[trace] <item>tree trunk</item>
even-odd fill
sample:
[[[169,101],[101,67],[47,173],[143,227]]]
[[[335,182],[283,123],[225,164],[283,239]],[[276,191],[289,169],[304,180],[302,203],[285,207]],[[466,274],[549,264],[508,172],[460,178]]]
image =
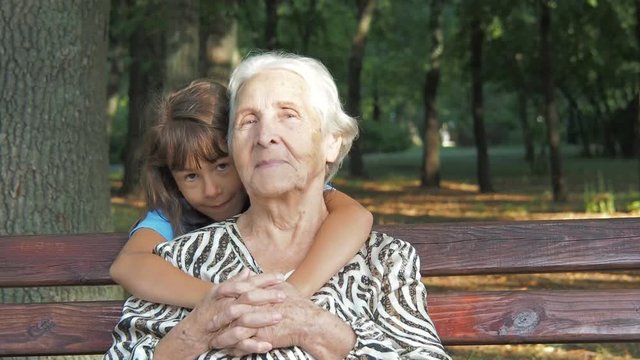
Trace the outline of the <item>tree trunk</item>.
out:
[[[519,116],[522,128],[523,141],[525,154],[524,159],[529,165],[532,170],[533,168],[535,152],[531,129],[528,118],[528,94],[525,89],[522,88],[518,90],[518,100]]]
[[[477,151],[477,178],[480,192],[485,193],[494,191],[491,184],[489,161],[485,128],[483,114],[483,90],[482,67],[482,45],[484,34],[480,20],[475,17],[471,22],[471,37],[470,41],[471,53],[471,59],[470,63],[471,67],[472,85],[472,107],[475,143]]]
[[[139,24],[130,35],[129,42],[129,53],[131,60],[129,71],[128,108],[128,124],[124,156],[124,171],[123,182],[120,193],[125,196],[129,195],[141,198],[141,188],[142,148],[144,133],[149,125],[148,116],[149,106],[152,102],[152,96],[162,90],[163,64],[159,59],[163,59],[163,46],[164,38],[159,30],[150,30]],[[155,9],[149,8],[162,5],[152,2],[151,6],[144,7],[139,10],[149,13]],[[136,4],[130,3],[131,9]]]
[[[421,172],[421,187],[440,187],[440,148],[439,125],[436,102],[438,86],[440,77],[440,65],[443,49],[442,14],[442,8],[443,4],[442,0],[432,0],[430,10],[429,33],[431,37],[430,67],[426,74],[424,89],[425,127],[423,151],[423,158]]]
[[[305,19],[303,27],[301,39],[302,39],[302,53],[304,54],[308,53],[309,46],[311,41],[311,38],[317,26],[316,23],[317,22],[316,18],[319,16],[318,11],[318,0],[310,0],[308,5],[307,10],[304,15]]]
[[[237,65],[240,61],[240,54],[237,46],[238,34],[238,29],[237,22],[234,15],[236,6],[235,2],[226,2],[222,3],[208,3],[212,8],[207,8],[207,15],[201,25],[200,39],[201,43],[200,50],[202,53],[200,57],[201,61],[201,75],[227,85],[231,72]]]
[[[273,50],[278,48],[277,30],[278,20],[278,16],[277,12],[278,6],[278,0],[265,0],[266,10],[265,37],[265,48],[268,50]]]
[[[554,202],[562,202],[566,201],[566,196],[561,166],[560,137],[558,126],[558,116],[555,103],[554,92],[554,81],[552,51],[552,45],[550,37],[551,20],[550,11],[550,6],[547,0],[540,0],[541,7],[540,26],[542,67],[542,73],[544,97],[545,119],[547,130],[547,135],[549,146],[549,151],[551,170],[551,179]]]
[[[582,146],[582,150],[581,155],[585,157],[591,157],[590,140],[586,129],[585,128],[585,122],[578,107],[577,101],[574,96],[572,96],[566,88],[562,86],[559,87],[561,91],[567,100],[570,107],[575,113],[577,120],[578,132],[580,140]]]
[[[378,122],[380,122],[382,115],[381,105],[380,103],[379,88],[377,78],[375,74],[374,73],[373,90],[373,96],[372,113],[372,117],[373,121]]]
[[[75,0],[47,1],[4,0],[0,2],[0,41],[3,53],[11,56],[0,56],[0,67],[4,74],[0,79],[0,88],[4,94],[0,97],[0,189],[0,235],[80,233],[108,231],[112,229],[108,173],[108,147],[106,105],[106,59],[109,5],[109,0]],[[3,303],[44,302],[54,300],[63,301],[86,297],[86,289],[79,287],[56,288],[0,289],[0,298]]]
[[[350,116],[357,117],[361,117],[361,105],[360,82],[362,66],[366,41],[368,35],[376,4],[376,0],[358,0],[358,22],[357,29],[352,41],[348,72],[348,95],[346,104],[347,112]],[[354,177],[366,177],[359,140],[355,140],[353,144],[350,155],[349,168],[350,175]]]
[[[636,124],[635,128],[636,132],[635,151],[638,161],[638,189],[640,192],[640,74],[638,74],[636,81],[636,103],[635,114],[636,118],[635,124]],[[640,49],[640,0],[636,0],[635,3],[636,25],[636,33],[637,49]]]
[[[197,77],[199,73],[199,47],[200,43],[199,38],[200,27],[199,8],[199,0],[173,0],[165,3],[167,7],[168,28],[166,40],[165,57],[165,73],[163,85],[164,89],[168,91],[174,90],[186,85]]]
[[[529,167],[532,171],[534,170],[535,154],[533,135],[528,118],[528,100],[530,92],[526,77],[523,61],[523,56],[520,54],[516,54],[515,57],[517,64],[517,69],[519,88],[517,92],[519,113],[520,122],[521,122],[525,155],[524,160],[528,163]]]

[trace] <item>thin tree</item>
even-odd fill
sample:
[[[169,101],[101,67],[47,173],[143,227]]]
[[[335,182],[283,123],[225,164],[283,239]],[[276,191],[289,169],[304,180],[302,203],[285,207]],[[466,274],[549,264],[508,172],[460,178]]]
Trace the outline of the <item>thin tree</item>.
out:
[[[106,122],[106,70],[107,33],[110,1],[106,0],[84,0],[39,1],[8,0],[0,2],[0,41],[3,51],[12,56],[0,56],[0,67],[4,75],[0,79],[0,189],[0,235],[82,233],[108,231],[112,228],[108,173],[108,147]],[[86,289],[74,288],[31,289],[0,289],[1,302],[45,301],[53,297],[57,300],[73,300]]]
[[[443,6],[443,0],[431,0],[429,26],[428,31],[431,38],[429,69],[426,74],[423,97],[425,110],[424,121],[425,126],[424,135],[423,156],[421,174],[421,187],[440,187],[440,148],[439,125],[436,100],[440,76],[440,66],[443,50],[442,10]]]
[[[484,40],[484,33],[481,22],[476,11],[470,23],[471,30],[470,35],[470,44],[471,56],[470,63],[472,82],[472,113],[477,159],[477,179],[480,192],[485,193],[494,191],[491,184],[487,141],[484,123],[483,84],[482,65],[482,44]]]
[[[265,34],[265,48],[269,50],[277,49],[278,47],[277,26],[278,28],[278,0],[265,0],[266,11]]]
[[[165,3],[167,10],[167,26],[165,54],[165,73],[163,85],[165,90],[170,91],[185,85],[196,78],[199,72],[200,39],[199,41],[200,27],[199,0],[172,0]]]
[[[124,163],[123,182],[120,191],[122,195],[130,195],[140,197],[140,183],[142,160],[141,150],[144,134],[149,124],[149,107],[152,103],[152,97],[162,90],[163,68],[164,68],[163,59],[164,40],[162,29],[148,20],[152,15],[162,20],[162,4],[157,1],[149,1],[127,0],[126,5],[129,10],[129,19],[132,25],[132,30],[128,39],[131,62],[129,67],[128,112],[127,131],[124,156]]]
[[[348,95],[346,105],[347,114],[356,117],[361,117],[361,95],[360,91],[362,66],[364,55],[366,40],[369,33],[370,27],[373,17],[376,4],[376,0],[357,0],[358,14],[357,29],[352,41],[351,50],[349,59],[348,78]],[[350,153],[349,170],[350,175],[354,177],[366,177],[359,140],[355,140]]]
[[[638,188],[640,192],[640,74],[638,74],[636,81],[636,89],[637,93],[636,96],[635,109],[636,123],[635,129],[636,133],[635,148],[635,152],[638,159]],[[636,27],[636,37],[638,53],[640,54],[640,0],[636,0],[635,3]]]
[[[517,66],[517,80],[518,87],[517,94],[518,112],[522,130],[522,135],[524,146],[524,158],[532,171],[534,166],[535,154],[533,136],[530,124],[529,125],[528,109],[529,87],[526,79],[525,68],[523,62],[523,54],[519,53],[515,54]]]
[[[562,202],[566,201],[566,195],[561,165],[560,136],[558,126],[558,116],[556,108],[554,93],[554,83],[553,62],[552,43],[550,38],[551,34],[551,8],[548,0],[540,0],[541,9],[540,18],[541,53],[542,65],[542,74],[544,98],[544,110],[551,169],[551,179],[554,202]]]
[[[200,72],[202,76],[218,81],[224,85],[228,82],[232,69],[240,62],[240,55],[237,44],[238,38],[238,28],[236,16],[237,5],[235,1],[227,1],[225,2],[202,2],[201,9],[202,16],[200,38],[201,43],[200,48],[201,53],[200,58]]]

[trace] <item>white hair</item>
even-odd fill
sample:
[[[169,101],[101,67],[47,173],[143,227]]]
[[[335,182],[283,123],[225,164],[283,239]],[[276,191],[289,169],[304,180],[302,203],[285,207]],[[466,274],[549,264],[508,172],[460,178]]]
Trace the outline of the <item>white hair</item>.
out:
[[[233,145],[232,141],[233,135],[238,92],[246,81],[256,75],[269,70],[286,70],[295,73],[304,80],[309,90],[309,100],[320,119],[321,127],[324,136],[334,135],[342,138],[342,144],[335,162],[327,164],[325,182],[329,181],[336,174],[349,151],[353,142],[358,135],[358,126],[356,120],[345,113],[339,98],[337,87],[333,78],[325,66],[318,60],[293,54],[278,52],[267,52],[248,57],[234,70],[231,76],[228,88],[230,101],[229,115],[228,141],[229,151],[233,152]]]

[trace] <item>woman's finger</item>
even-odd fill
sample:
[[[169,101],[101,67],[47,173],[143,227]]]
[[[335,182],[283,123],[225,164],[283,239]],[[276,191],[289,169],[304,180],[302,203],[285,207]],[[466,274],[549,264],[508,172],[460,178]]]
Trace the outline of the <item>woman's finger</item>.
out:
[[[264,289],[258,288],[244,293],[240,295],[237,299],[238,303],[254,305],[260,305],[280,303],[286,300],[287,296],[285,292],[279,289],[271,288]]]
[[[265,353],[269,351],[273,348],[272,344],[264,341],[260,341],[253,338],[247,338],[249,339],[242,340],[236,344],[231,352],[234,356],[239,357],[250,354]]]
[[[238,297],[244,293],[259,288],[264,288],[279,284],[285,280],[283,275],[278,273],[265,273],[251,276],[249,278],[241,280],[228,280],[216,286],[215,298],[226,297]]]
[[[231,326],[227,328],[220,331],[210,340],[209,344],[210,348],[221,349],[230,349],[235,347],[235,345],[242,341],[250,338],[256,334],[256,329],[238,326]]]

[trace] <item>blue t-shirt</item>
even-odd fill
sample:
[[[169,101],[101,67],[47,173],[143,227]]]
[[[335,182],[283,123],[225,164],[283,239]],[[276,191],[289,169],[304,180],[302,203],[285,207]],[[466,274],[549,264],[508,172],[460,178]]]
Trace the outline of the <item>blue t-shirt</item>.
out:
[[[155,231],[165,238],[167,241],[171,241],[174,237],[174,232],[169,220],[164,217],[161,212],[155,210],[147,212],[144,218],[137,223],[129,233],[130,238],[134,232],[142,228],[147,228]]]
[[[152,211],[148,211],[144,218],[137,223],[132,229],[129,233],[129,238],[138,230],[142,228],[150,229],[155,231],[165,238],[168,242],[174,239],[174,231],[170,223],[159,210],[154,210]],[[324,188],[324,191],[330,191],[336,189],[327,183]]]

